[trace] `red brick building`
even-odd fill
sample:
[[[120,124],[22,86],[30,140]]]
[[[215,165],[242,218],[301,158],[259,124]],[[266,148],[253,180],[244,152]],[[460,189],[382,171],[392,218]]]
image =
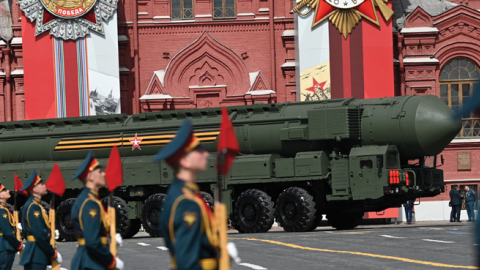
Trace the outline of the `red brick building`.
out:
[[[395,65],[396,87],[398,95],[437,95],[452,108],[457,108],[466,102],[471,97],[473,90],[480,82],[480,1],[429,1],[428,6],[415,5],[417,1],[405,1],[399,0],[395,6],[397,30],[394,34],[395,54]],[[469,185],[477,194],[480,181],[480,116],[475,113],[463,116],[463,127],[460,133],[443,153],[445,164],[442,168],[446,182],[446,192],[434,198],[427,198],[421,207],[422,211],[417,216],[421,219],[448,219],[450,212],[448,205],[449,198],[448,193],[453,185]],[[411,5],[399,7],[406,2]],[[404,14],[400,16],[399,12],[403,8]],[[461,219],[467,219],[466,212]]]

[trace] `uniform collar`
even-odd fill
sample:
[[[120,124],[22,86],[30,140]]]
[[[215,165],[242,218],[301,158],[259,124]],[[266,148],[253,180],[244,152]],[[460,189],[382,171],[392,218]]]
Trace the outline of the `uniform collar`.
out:
[[[89,188],[84,188],[87,189],[89,194],[91,194],[97,198],[99,197],[99,195],[98,191],[95,191]]]
[[[7,203],[2,202],[0,202],[0,205],[4,207],[8,206],[5,204]]]
[[[33,201],[37,203],[41,204],[41,199],[36,197],[33,197]]]
[[[172,184],[179,185],[181,187],[185,187],[189,189],[193,192],[198,192],[199,190],[198,185],[194,183],[184,181],[180,179],[176,178]]]

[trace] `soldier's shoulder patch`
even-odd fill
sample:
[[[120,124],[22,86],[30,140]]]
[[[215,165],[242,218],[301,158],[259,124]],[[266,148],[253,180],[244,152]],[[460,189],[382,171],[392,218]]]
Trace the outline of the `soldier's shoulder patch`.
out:
[[[196,212],[184,212],[183,217],[184,222],[187,227],[190,228],[195,224],[198,218],[198,216]]]
[[[39,218],[40,216],[40,211],[34,211],[33,214],[35,218]]]
[[[89,215],[92,219],[96,217],[98,213],[98,210],[96,209],[90,209],[88,213],[89,213]]]
[[[8,218],[8,214],[6,213],[5,213],[1,216],[3,216],[3,218],[7,219]]]

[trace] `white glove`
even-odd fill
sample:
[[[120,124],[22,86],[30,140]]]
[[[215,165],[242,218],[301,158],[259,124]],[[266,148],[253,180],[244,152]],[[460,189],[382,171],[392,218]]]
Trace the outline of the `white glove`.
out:
[[[23,229],[23,228],[20,222],[19,224],[18,222],[17,227],[21,232]]]
[[[229,242],[227,245],[227,250],[229,255],[235,262],[235,263],[239,264],[241,261],[241,260],[238,256],[238,251],[234,243],[233,242]]]
[[[115,237],[117,244],[118,245],[121,247],[123,244],[123,239],[122,237],[118,232]]]
[[[57,256],[56,260],[60,265],[63,261],[63,260],[61,255],[57,250]]]
[[[59,238],[59,231],[57,230],[55,230],[55,239],[58,240]]]
[[[124,264],[122,260],[117,257],[116,260],[116,269],[123,270],[124,268]]]

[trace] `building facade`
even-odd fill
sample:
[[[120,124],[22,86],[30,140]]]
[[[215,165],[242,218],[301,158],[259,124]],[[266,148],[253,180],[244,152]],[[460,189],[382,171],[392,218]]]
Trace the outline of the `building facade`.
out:
[[[395,60],[396,91],[398,95],[437,95],[447,104],[454,109],[458,108],[468,101],[474,91],[480,91],[480,1],[427,1],[428,3],[413,0],[405,1],[399,0],[394,3],[396,19],[396,32],[394,32]],[[452,208],[448,207],[449,193],[453,185],[468,186],[478,194],[480,181],[480,115],[476,111],[462,117],[462,130],[442,154],[445,161],[443,167],[446,184],[445,193],[435,197],[422,199],[416,211],[417,220],[448,220]],[[426,162],[433,166],[433,157]],[[466,210],[462,215],[463,220],[467,219]],[[441,163],[439,156],[437,162]]]

